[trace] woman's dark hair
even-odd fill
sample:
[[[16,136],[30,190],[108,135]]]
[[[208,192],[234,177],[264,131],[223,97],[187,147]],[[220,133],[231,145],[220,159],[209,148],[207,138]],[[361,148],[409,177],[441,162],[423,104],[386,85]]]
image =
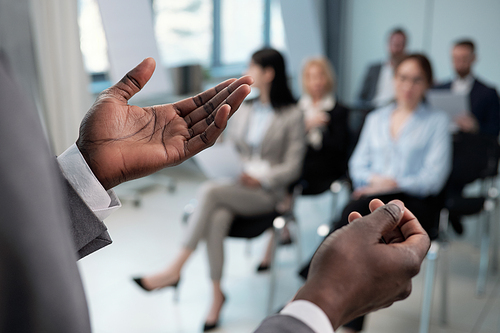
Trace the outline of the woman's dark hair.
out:
[[[433,74],[432,67],[429,60],[425,55],[416,53],[415,54],[411,54],[407,55],[400,59],[398,63],[396,64],[394,69],[394,73],[396,73],[400,65],[404,62],[408,60],[415,60],[419,65],[424,73],[426,81],[427,82],[429,87],[432,87],[433,83]]]
[[[252,57],[253,62],[263,68],[267,68],[269,67],[273,69],[275,74],[272,82],[271,83],[270,96],[271,104],[274,109],[278,109],[296,103],[296,101],[291,92],[288,86],[284,58],[276,49],[266,48],[258,51],[253,54]]]

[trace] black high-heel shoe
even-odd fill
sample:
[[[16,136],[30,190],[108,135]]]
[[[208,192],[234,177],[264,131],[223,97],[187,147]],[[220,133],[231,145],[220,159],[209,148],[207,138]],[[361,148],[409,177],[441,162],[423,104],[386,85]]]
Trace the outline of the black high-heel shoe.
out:
[[[174,289],[174,300],[177,301],[178,301],[178,287],[180,280],[180,278],[176,281],[175,282],[168,285],[164,286],[160,288],[150,289],[144,286],[141,276],[137,278],[133,278],[133,281],[145,291],[149,292],[159,290],[164,288],[173,287]]]
[[[164,286],[160,288],[150,289],[144,286],[143,282],[141,277],[137,278],[133,278],[133,281],[138,285],[144,290],[149,292],[153,291],[158,290],[169,287],[174,287],[172,288],[177,289],[180,279],[168,285]]]
[[[256,270],[258,273],[265,272],[269,270],[270,270],[270,264],[266,264],[263,263],[259,264],[259,265]]]
[[[218,327],[219,325],[219,319],[217,319],[214,323],[208,324],[210,323],[205,322],[203,329],[203,332],[206,332],[214,329]],[[224,294],[223,295],[223,301],[221,306],[221,310],[219,312],[219,318],[220,316],[220,312],[222,309],[222,307],[226,301],[226,298]]]

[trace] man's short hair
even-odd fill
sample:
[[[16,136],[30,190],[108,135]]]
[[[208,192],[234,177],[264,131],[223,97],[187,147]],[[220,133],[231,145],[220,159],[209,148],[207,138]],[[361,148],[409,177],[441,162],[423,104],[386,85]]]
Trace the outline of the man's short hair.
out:
[[[475,53],[475,45],[473,41],[469,39],[463,39],[455,42],[454,47],[460,46],[464,46],[470,48],[472,53]]]
[[[406,33],[402,28],[398,27],[391,30],[389,35],[389,39],[393,36],[397,34],[400,34],[404,37],[405,41],[405,45],[407,40],[407,35]]]

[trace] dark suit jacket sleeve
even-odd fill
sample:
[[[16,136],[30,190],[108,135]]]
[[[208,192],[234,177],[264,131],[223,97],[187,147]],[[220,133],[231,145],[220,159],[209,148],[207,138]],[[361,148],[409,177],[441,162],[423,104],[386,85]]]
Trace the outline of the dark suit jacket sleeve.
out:
[[[48,332],[61,333],[65,332],[90,333],[90,322],[83,288],[76,263],[75,250],[69,223],[68,205],[56,162],[50,151],[45,138],[36,109],[27,96],[18,86],[8,65],[0,58],[0,253],[0,332]],[[25,13],[29,13],[27,2],[17,1],[0,1],[0,17],[15,15],[22,4],[26,5]]]
[[[479,122],[480,128],[480,132],[483,134],[498,136],[500,129],[500,107],[499,98],[496,90],[476,82],[477,88],[476,86],[472,89],[470,97],[471,108],[471,112],[475,115]]]
[[[293,317],[285,315],[275,315],[269,317],[264,320],[254,333],[315,333],[311,328],[301,321]]]
[[[76,251],[79,259],[111,243],[111,239],[103,222],[99,220],[85,203],[79,196],[70,184],[65,179],[65,186],[66,192],[69,202],[69,207],[71,222],[71,229]]]
[[[359,95],[359,99],[358,103],[360,108],[365,108],[369,109],[373,108],[372,100],[375,97],[379,76],[382,66],[381,62],[370,66],[365,76],[363,81],[363,85]]]

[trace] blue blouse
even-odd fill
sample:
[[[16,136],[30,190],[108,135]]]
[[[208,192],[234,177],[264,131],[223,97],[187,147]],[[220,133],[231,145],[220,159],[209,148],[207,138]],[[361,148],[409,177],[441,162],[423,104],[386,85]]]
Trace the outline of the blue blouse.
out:
[[[433,109],[427,104],[421,103],[403,126],[397,139],[392,138],[390,131],[390,119],[395,107],[395,103],[371,112],[367,117],[357,145],[349,162],[349,171],[355,188],[366,186],[372,175],[376,174],[393,178],[397,183],[400,190],[409,194],[421,197],[436,195],[440,192],[448,178],[451,168],[452,150],[451,135],[449,131],[449,119],[444,112]]]

